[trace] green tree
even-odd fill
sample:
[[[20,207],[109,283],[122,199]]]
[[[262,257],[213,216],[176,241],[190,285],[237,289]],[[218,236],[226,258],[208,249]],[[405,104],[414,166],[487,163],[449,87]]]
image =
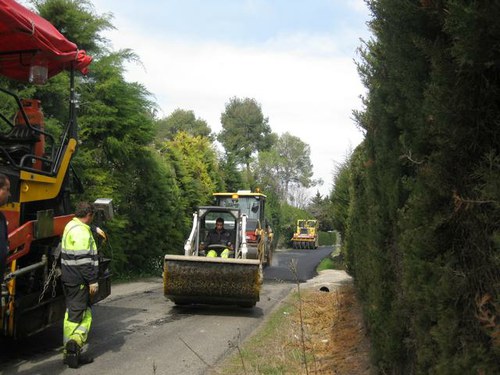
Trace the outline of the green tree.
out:
[[[345,238],[346,227],[349,213],[350,201],[350,189],[351,183],[350,168],[351,168],[349,160],[347,160],[338,166],[334,178],[334,187],[329,198],[329,205],[331,212],[331,218],[333,226],[340,233],[342,238]]]
[[[334,216],[332,212],[332,205],[328,197],[323,197],[318,190],[316,195],[312,198],[308,207],[307,206],[307,211],[311,213],[313,217],[319,221],[319,230],[326,232],[331,231],[336,228],[333,225],[333,220]]]
[[[281,182],[278,177],[280,165],[280,162],[278,153],[271,150],[259,153],[258,160],[252,164],[256,180],[257,180],[259,185],[263,190],[268,192],[272,191],[280,200],[283,200],[282,187]]]
[[[175,176],[179,187],[182,192],[182,205],[185,209],[185,215],[190,218],[197,206],[211,203],[213,192],[224,190],[223,180],[219,168],[217,154],[213,145],[208,138],[199,136],[193,136],[184,132],[180,132],[170,141],[164,142],[163,146],[160,150],[163,157],[166,162],[173,165],[175,169]]]
[[[95,11],[91,1],[85,0],[32,0],[37,12],[44,18],[48,20],[69,40],[77,44],[79,48],[84,50],[91,55],[100,55],[108,53],[107,44],[107,39],[102,36],[102,32],[114,28],[111,22],[111,15],[106,13],[98,15]]]
[[[284,197],[289,198],[289,191],[290,185],[293,185],[307,188],[316,183],[312,180],[313,172],[313,166],[310,159],[310,146],[305,143],[301,139],[287,132],[280,136],[274,148],[278,154],[280,163],[278,177],[280,180],[283,187],[283,193]]]
[[[167,140],[172,140],[178,132],[183,131],[195,136],[202,136],[207,137],[211,140],[215,139],[211,133],[211,130],[206,121],[199,118],[196,118],[194,112],[180,109],[176,109],[168,117],[156,121],[156,140],[160,142]]]
[[[221,115],[222,130],[218,135],[218,139],[225,148],[226,152],[232,155],[237,163],[243,164],[246,167],[247,179],[250,175],[250,165],[252,158],[256,153],[269,149],[272,144],[271,129],[268,123],[268,118],[264,117],[260,104],[254,99],[247,98],[243,99],[233,97],[226,105],[225,111]]]
[[[119,275],[131,272],[158,272],[159,259],[167,252],[181,252],[187,222],[182,215],[180,194],[175,177],[149,147],[154,135],[153,119],[150,114],[154,105],[149,98],[149,94],[141,84],[125,82],[122,75],[124,62],[128,56],[127,52],[121,52],[102,57],[94,62],[88,78],[81,87],[81,104],[79,120],[81,145],[74,162],[75,168],[79,173],[86,191],[82,198],[104,196],[113,198],[116,209],[116,219],[110,224],[112,245],[115,250],[113,266]],[[156,246],[144,247],[144,243],[156,243]],[[168,245],[164,238],[169,238]]]
[[[149,93],[142,84],[126,82],[123,76],[125,62],[138,59],[134,53],[127,49],[111,53],[101,44],[106,40],[99,33],[110,27],[106,17],[97,16],[88,2],[48,0],[36,2],[45,17],[67,33],[68,38],[96,53],[87,76],[78,80],[77,89],[80,97],[79,120],[79,133],[80,143],[75,157],[72,163],[86,191],[73,199],[93,201],[96,197],[108,197],[113,199],[116,217],[106,225],[110,244],[114,250],[112,266],[116,274],[148,272],[158,274],[162,256],[167,252],[180,252],[187,228],[183,213],[180,191],[172,168],[163,162],[150,147],[154,134],[154,123],[152,115],[155,105]],[[63,73],[51,79],[47,85],[36,89],[35,95],[42,98],[45,113],[49,123],[63,123],[68,117],[64,108],[68,94],[68,76]],[[144,246],[152,242],[155,246]]]
[[[313,167],[310,158],[310,147],[300,139],[286,132],[277,139],[273,148],[266,152],[259,153],[259,159],[257,164],[254,168],[257,179],[270,185],[271,188],[278,193],[281,199],[291,202],[295,199],[290,189],[292,186],[296,190],[302,188],[308,188],[318,183],[312,179],[313,173]]]
[[[219,162],[220,168],[223,178],[226,191],[230,192],[239,190],[243,188],[243,179],[241,173],[238,169],[238,166],[234,159],[232,155],[226,153],[223,158]]]

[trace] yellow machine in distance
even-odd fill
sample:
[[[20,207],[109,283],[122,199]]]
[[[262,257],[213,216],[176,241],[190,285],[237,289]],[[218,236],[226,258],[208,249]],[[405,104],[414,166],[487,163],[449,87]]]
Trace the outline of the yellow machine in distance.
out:
[[[293,249],[317,249],[319,245],[318,232],[319,223],[318,220],[314,220],[298,219],[297,224],[296,230],[291,240]]]

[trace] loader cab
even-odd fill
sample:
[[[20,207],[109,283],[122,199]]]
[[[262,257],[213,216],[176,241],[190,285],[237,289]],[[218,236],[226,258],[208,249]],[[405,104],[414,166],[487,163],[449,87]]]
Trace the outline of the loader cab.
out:
[[[228,244],[205,244],[208,233],[216,228],[216,220],[221,217],[224,221],[224,228],[229,234],[229,241],[231,242],[233,249],[232,254],[237,253],[241,241],[239,231],[240,210],[235,208],[228,208],[205,206],[207,207],[199,207],[199,227],[197,240],[198,244],[203,244],[202,248],[206,250],[211,249],[216,250],[219,256],[226,246]],[[198,255],[205,255],[202,253]]]

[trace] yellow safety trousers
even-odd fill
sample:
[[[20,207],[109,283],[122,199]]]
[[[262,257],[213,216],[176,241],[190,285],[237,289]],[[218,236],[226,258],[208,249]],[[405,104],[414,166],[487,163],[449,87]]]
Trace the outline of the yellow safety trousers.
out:
[[[223,250],[221,254],[221,258],[228,258],[230,250],[226,248],[226,249]],[[206,256],[209,257],[217,257],[217,252],[214,250],[209,250]]]
[[[68,320],[68,311],[66,310],[63,327],[63,339],[64,347],[69,340],[74,340],[78,344],[80,348],[87,342],[88,334],[89,333],[92,321],[92,314],[91,309],[89,306],[84,313],[83,317],[81,322],[77,323]]]

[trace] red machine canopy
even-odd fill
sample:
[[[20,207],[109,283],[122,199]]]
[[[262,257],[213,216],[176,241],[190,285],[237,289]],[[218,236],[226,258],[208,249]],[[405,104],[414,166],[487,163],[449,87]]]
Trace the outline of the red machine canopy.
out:
[[[21,81],[30,81],[30,67],[35,66],[42,66],[48,68],[48,79],[64,69],[69,69],[71,66],[85,74],[88,66],[92,62],[92,57],[87,55],[84,50],[78,50],[77,46],[65,38],[53,25],[43,18],[12,0],[0,0],[0,75]]]

